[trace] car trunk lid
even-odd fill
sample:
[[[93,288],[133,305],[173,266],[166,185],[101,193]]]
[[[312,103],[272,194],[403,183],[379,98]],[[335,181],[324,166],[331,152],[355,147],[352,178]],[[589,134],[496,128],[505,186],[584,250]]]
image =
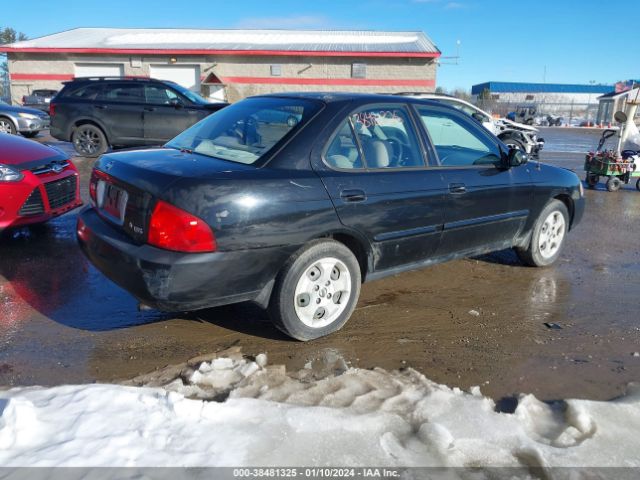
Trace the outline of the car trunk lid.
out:
[[[252,171],[254,167],[178,150],[165,148],[136,150],[105,155],[97,161],[92,175],[90,189],[93,203],[99,214],[116,228],[120,229],[138,243],[145,243],[147,239],[149,219],[156,200],[164,198],[171,185],[180,179],[189,178],[207,179],[224,178],[243,170]]]

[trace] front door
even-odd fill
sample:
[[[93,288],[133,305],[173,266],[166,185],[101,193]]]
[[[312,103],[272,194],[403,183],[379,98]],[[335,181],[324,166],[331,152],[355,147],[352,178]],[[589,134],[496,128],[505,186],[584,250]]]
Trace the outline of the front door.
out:
[[[144,137],[148,143],[163,143],[171,139],[206,116],[207,112],[194,106],[186,99],[170,88],[157,84],[146,84],[144,88],[145,99],[144,114]]]
[[[440,174],[447,189],[442,240],[437,251],[438,257],[451,254],[510,247],[524,226],[529,213],[533,190],[527,165],[505,169],[502,162],[503,151],[498,141],[479,125],[461,113],[437,107],[417,106],[418,113],[437,154]]]
[[[418,137],[411,115],[403,104],[370,106],[349,115],[334,134],[323,154],[323,159],[319,173],[330,195],[340,220],[347,228],[355,230],[368,239],[374,250],[374,270],[378,271],[409,263],[422,261],[430,257],[438,246],[442,222],[442,202],[445,194],[439,171],[426,167],[424,146]]]

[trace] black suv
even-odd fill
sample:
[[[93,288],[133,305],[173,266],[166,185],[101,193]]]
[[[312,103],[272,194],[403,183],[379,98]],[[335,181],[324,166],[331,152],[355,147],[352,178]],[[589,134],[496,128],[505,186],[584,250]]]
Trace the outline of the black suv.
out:
[[[88,77],[68,81],[49,106],[51,121],[50,134],[60,140],[73,142],[76,151],[82,156],[95,157],[105,152],[109,147],[124,147],[162,144],[210,114],[229,104],[223,103],[210,103],[197,94],[173,82],[148,78]]]

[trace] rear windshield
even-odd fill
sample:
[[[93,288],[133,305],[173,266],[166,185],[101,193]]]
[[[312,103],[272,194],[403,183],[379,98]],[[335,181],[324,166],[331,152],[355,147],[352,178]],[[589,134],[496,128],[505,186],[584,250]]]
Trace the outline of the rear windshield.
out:
[[[288,138],[318,112],[322,104],[311,100],[263,97],[247,99],[227,107],[211,115],[188,129],[166,144],[167,147],[188,150],[204,155],[245,164],[254,164],[280,143]]]

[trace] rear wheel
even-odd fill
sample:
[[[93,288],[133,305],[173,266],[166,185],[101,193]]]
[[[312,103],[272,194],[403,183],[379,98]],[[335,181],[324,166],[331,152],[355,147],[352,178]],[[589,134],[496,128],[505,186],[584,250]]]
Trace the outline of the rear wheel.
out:
[[[528,247],[524,248],[516,248],[517,253],[522,262],[529,266],[542,267],[550,265],[556,261],[562,250],[569,224],[569,215],[566,205],[561,201],[554,199],[543,209],[533,229],[532,235]]]
[[[319,240],[293,255],[286,264],[276,280],[269,307],[269,314],[274,324],[287,335],[302,341],[307,341],[327,335],[340,329],[347,321],[355,308],[360,293],[361,281],[360,267],[354,254],[344,245],[333,240]]]
[[[73,132],[71,139],[75,149],[81,156],[90,157],[96,157],[106,152],[108,145],[106,137],[100,128],[91,124],[85,124],[77,127]]]
[[[585,180],[589,188],[595,188],[595,187],[599,181],[599,175],[591,173],[587,173]]]
[[[614,192],[620,189],[622,185],[622,184],[621,180],[617,177],[616,176],[612,176],[607,180],[606,187],[609,192]]]
[[[636,183],[636,188],[639,192],[640,190],[640,179],[638,179]]]
[[[22,135],[27,138],[33,138],[37,136],[39,132],[40,131],[37,131],[33,132],[23,132]]]
[[[14,126],[12,121],[7,118],[1,117],[0,118],[0,133],[12,134],[16,134],[16,130]]]

